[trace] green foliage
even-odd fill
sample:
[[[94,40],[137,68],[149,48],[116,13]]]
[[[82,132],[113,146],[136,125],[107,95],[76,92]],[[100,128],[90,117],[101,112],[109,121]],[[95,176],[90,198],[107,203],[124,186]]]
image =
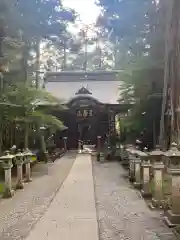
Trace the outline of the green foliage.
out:
[[[3,59],[0,60],[10,69],[17,69],[22,71],[22,78],[27,82],[27,76],[29,69],[29,65],[34,68],[30,71],[36,72],[40,68],[39,63],[40,57],[39,50],[40,42],[44,41],[44,39],[52,39],[52,37],[57,36],[58,38],[66,35],[68,23],[74,21],[76,17],[74,10],[70,9],[64,8],[60,0],[50,1],[52,0],[29,0],[25,1],[21,0],[17,1],[9,0],[6,1],[2,0],[1,4],[2,6],[1,10],[0,27],[0,43],[0,50],[3,54]],[[34,58],[30,57],[30,52],[35,51]]]
[[[107,0],[99,0],[98,3],[102,8],[102,13],[99,17],[97,24],[104,32],[105,35],[110,37],[110,39],[116,46],[116,61],[119,68],[126,69],[129,64],[132,65],[139,65],[138,67],[142,69],[144,64],[144,59],[148,65],[148,66],[153,65],[157,67],[157,64],[162,64],[164,55],[165,39],[165,29],[166,23],[165,19],[164,6],[161,0],[157,4],[157,1],[143,0],[138,1],[136,0],[109,1]]]
[[[24,122],[28,123],[33,122],[37,122],[39,121],[44,124],[61,129],[63,126],[62,122],[56,118],[46,113],[47,109],[43,110],[39,110],[40,106],[38,105],[43,102],[50,105],[50,107],[52,103],[57,105],[61,102],[50,94],[42,90],[38,90],[36,89],[23,84],[17,84],[13,86],[8,86],[5,90],[3,97],[4,106],[2,105],[4,112],[6,111],[6,114],[8,114],[8,119],[11,115],[11,119],[15,120],[19,122]],[[7,110],[6,105],[8,102],[9,106]]]
[[[28,0],[26,1],[20,0],[15,3],[11,2],[8,6],[8,12],[10,15],[13,11],[13,15],[11,16],[12,22],[14,21],[13,27],[22,31],[23,36],[28,40],[38,36],[44,38],[53,35],[58,35],[65,30],[66,26],[66,22],[74,21],[75,16],[75,12],[72,10],[64,8],[60,0],[51,1],[49,0]]]
[[[163,69],[145,69],[143,70],[138,70],[134,71],[130,74],[121,74],[120,78],[122,82],[120,88],[120,97],[119,101],[125,103],[134,103],[134,107],[132,109],[129,113],[128,116],[121,120],[121,125],[126,128],[130,137],[135,138],[139,137],[140,133],[145,129],[147,129],[147,134],[152,142],[153,134],[153,127],[156,131],[156,139],[159,131],[159,123],[161,111],[161,101],[163,85]]]

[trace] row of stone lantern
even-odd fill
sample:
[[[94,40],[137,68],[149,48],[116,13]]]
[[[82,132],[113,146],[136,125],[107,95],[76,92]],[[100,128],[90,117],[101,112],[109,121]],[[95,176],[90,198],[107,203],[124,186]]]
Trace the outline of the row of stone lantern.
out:
[[[162,152],[158,146],[157,146],[156,150],[147,153],[147,149],[144,149],[144,153],[137,148],[130,147],[126,150],[129,156],[129,178],[133,183],[135,187],[141,188],[142,195],[145,197],[152,197],[152,206],[157,207],[163,206],[164,198],[164,190],[163,183],[165,170],[167,167],[167,173],[172,177],[171,194],[171,202],[172,208],[166,212],[166,222],[173,224],[177,224],[180,223],[180,152],[177,147],[178,144],[172,143],[170,150],[166,152]]]
[[[30,165],[33,154],[32,153],[29,149],[27,149],[22,153],[19,149],[17,153],[18,154],[13,155],[8,151],[7,150],[4,154],[4,156],[0,157],[0,161],[3,167],[5,174],[5,184],[4,197],[7,198],[12,197],[14,193],[14,192],[12,189],[12,180],[11,171],[13,166],[12,162],[14,158],[17,166],[17,176],[16,189],[23,189],[24,185],[22,184],[25,182],[31,182],[31,169]],[[23,164],[25,164],[25,181],[23,181]]]

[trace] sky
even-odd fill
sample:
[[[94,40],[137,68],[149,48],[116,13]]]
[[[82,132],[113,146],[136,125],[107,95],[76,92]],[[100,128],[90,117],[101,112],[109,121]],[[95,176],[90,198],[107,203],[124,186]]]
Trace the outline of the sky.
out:
[[[84,24],[91,24],[95,23],[96,19],[99,14],[99,8],[94,4],[95,0],[63,0],[64,7],[65,6],[75,9],[80,15],[80,18]]]

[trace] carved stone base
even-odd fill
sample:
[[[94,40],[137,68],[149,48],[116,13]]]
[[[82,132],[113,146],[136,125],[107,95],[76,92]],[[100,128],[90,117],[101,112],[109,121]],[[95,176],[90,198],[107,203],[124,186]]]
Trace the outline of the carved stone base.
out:
[[[141,187],[141,183],[135,182],[134,181],[133,185],[136,189],[140,189]]]
[[[147,198],[148,199],[152,197],[152,194],[149,192],[147,192],[142,189],[141,192],[141,194],[143,198]]]
[[[20,182],[16,184],[16,188],[17,190],[24,189],[24,185],[23,182]]]
[[[133,176],[129,176],[129,181],[133,183],[135,181],[135,177]]]
[[[168,210],[165,214],[164,220],[166,224],[170,227],[174,227],[179,224],[180,224],[180,214],[173,214],[171,210]]]
[[[9,198],[13,197],[14,193],[14,190],[6,189],[5,190],[3,194],[3,198]]]
[[[163,200],[157,200],[153,198],[151,204],[150,202],[149,206],[151,210],[156,209],[162,209],[163,207],[162,208],[163,204]]]
[[[128,160],[124,160],[120,163],[125,167],[129,166],[129,161]]]

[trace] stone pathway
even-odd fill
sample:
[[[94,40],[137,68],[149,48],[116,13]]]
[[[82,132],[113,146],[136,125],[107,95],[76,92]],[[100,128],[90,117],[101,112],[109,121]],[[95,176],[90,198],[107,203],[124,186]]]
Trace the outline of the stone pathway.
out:
[[[91,157],[88,155],[78,155],[74,164],[68,176],[64,182],[61,188],[52,202],[49,208],[44,215],[36,225],[29,235],[26,240],[60,240],[58,239],[67,240],[98,240],[98,228],[96,211],[95,204],[94,188],[93,181],[92,170]]]
[[[3,240],[60,240],[58,239],[67,240],[129,240],[174,240],[176,239],[169,228],[164,225],[160,212],[154,211],[150,211],[145,202],[124,178],[126,171],[116,162],[99,163],[95,161],[91,162],[91,157],[88,155],[78,155],[76,158],[76,152],[68,154],[54,163],[42,164],[38,164],[33,173],[33,182],[26,185],[24,190],[18,191],[12,199],[0,201],[1,214],[0,215],[0,239]]]
[[[118,162],[100,163],[93,161],[93,172],[95,183],[96,205],[97,209],[99,226],[100,236],[100,240],[172,240],[176,239],[169,228],[165,226],[163,222],[159,212],[155,211],[150,211],[143,199],[141,199],[137,191],[130,187],[130,184],[125,180],[123,176],[128,175]]]
[[[64,180],[67,176],[71,168],[76,157],[76,152],[72,152],[67,154],[59,160],[57,160],[53,163],[46,164],[42,163],[37,164],[33,169],[32,177],[33,179],[32,183],[25,184],[24,190],[17,191],[12,199],[8,199],[0,200],[0,240],[15,240],[24,239],[28,235],[32,228],[44,213],[52,201],[55,196],[57,192],[60,188]]]

